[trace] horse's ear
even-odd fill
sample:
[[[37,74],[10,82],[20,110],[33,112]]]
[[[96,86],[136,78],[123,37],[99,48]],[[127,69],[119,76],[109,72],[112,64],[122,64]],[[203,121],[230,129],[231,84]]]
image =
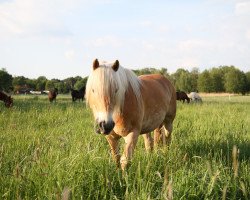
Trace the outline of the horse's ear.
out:
[[[112,67],[113,70],[116,71],[118,70],[119,66],[119,62],[120,61],[116,60]]]
[[[98,59],[95,59],[93,63],[93,70],[97,69],[99,67],[99,63]]]

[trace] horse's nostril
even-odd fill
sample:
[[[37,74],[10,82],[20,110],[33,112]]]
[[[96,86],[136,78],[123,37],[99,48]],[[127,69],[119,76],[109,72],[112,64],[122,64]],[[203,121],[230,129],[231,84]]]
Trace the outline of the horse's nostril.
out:
[[[105,123],[105,121],[101,121],[100,123],[99,121],[99,126],[100,128],[104,129]]]
[[[107,121],[109,122],[103,121],[102,121],[98,123],[99,128],[101,132],[101,133],[105,134],[109,134],[112,130],[114,127],[115,123],[112,121]]]

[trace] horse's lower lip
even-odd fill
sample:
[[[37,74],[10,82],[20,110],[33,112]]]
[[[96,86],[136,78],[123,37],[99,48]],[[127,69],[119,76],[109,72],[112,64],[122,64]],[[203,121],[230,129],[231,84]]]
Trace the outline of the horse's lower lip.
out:
[[[109,131],[105,130],[106,131],[101,131],[101,133],[105,135],[109,135],[112,130]]]
[[[98,134],[109,135],[112,130],[107,130],[109,131],[105,130],[102,130],[98,128],[96,128],[95,132]]]

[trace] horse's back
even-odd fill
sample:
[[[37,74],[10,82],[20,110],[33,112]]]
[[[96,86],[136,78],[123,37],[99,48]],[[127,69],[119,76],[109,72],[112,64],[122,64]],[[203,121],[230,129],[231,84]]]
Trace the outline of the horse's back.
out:
[[[73,90],[72,88],[71,92],[72,100],[74,101],[78,99],[82,99],[82,101],[85,95],[85,87],[82,87],[82,88],[78,90]]]
[[[189,95],[189,99],[190,98],[194,101],[202,101],[202,99],[199,95],[199,94],[195,92],[191,92]]]
[[[142,88],[141,92],[144,97],[144,99],[151,99],[154,101],[164,101],[169,103],[172,100],[176,101],[176,92],[174,87],[170,81],[165,77],[159,74],[154,74],[150,75],[145,75],[139,76],[140,81],[141,79]]]

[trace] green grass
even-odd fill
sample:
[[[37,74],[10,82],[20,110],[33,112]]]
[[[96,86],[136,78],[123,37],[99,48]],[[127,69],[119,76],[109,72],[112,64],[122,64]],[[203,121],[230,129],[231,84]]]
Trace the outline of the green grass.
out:
[[[6,109],[3,104],[0,104],[0,199],[60,199],[69,195],[74,199],[153,199],[165,199],[173,194],[173,199],[250,199],[250,189],[250,97],[229,97],[204,98],[204,104],[183,104],[178,102],[177,116],[175,121],[171,148],[160,148],[151,153],[145,153],[142,137],[139,139],[131,165],[125,174],[118,170],[111,158],[109,146],[105,138],[101,135],[94,133],[92,115],[89,109],[81,102],[72,103],[70,97],[60,95],[56,103],[49,104],[46,96],[39,97],[27,96],[15,96],[14,107],[10,109]],[[236,149],[236,154],[232,155],[234,145]]]

